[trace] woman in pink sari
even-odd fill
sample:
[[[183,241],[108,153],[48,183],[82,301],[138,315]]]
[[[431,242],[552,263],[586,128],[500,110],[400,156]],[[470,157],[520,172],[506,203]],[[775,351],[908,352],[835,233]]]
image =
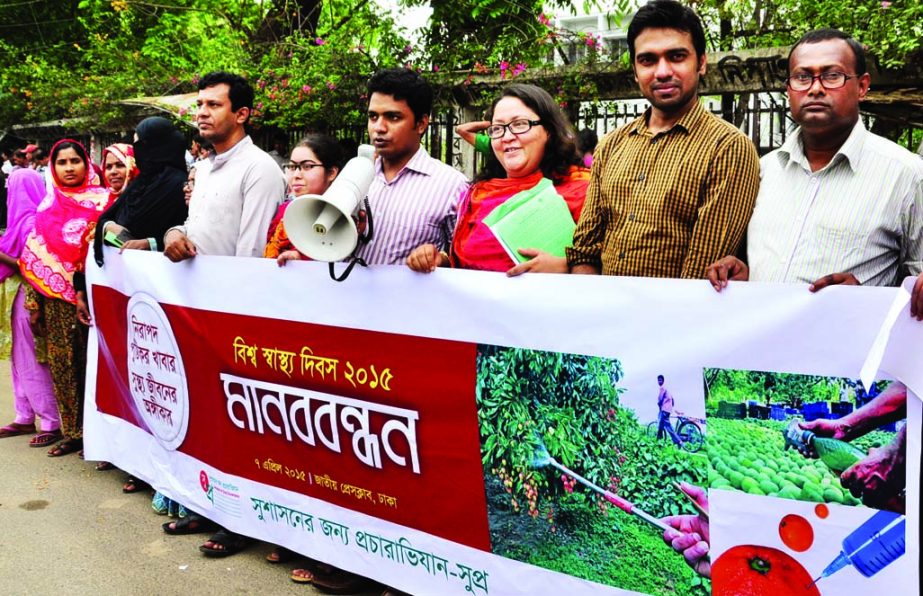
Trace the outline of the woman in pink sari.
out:
[[[88,250],[88,239],[94,230],[99,216],[116,198],[101,184],[83,146],[76,141],[65,139],[55,144],[51,152],[52,176],[52,191],[39,205],[35,220],[35,227],[28,237],[19,260],[21,272],[32,288],[27,305],[33,330],[46,338],[49,363],[65,439],[49,450],[48,456],[60,456],[80,450],[82,446],[82,414],[86,359],[87,327],[77,324],[76,293],[73,284],[73,275],[85,262]]]
[[[60,423],[49,367],[37,359],[35,341],[29,322],[29,313],[25,307],[25,290],[19,273],[18,260],[29,234],[34,227],[36,211],[46,192],[43,176],[33,169],[21,168],[11,174],[8,183],[8,228],[0,240],[0,301],[3,305],[3,328],[8,321],[12,344],[10,351],[15,418],[12,423],[0,428],[0,438],[36,432],[36,415],[40,420],[40,432],[30,440],[30,447],[44,447],[60,439]]]
[[[558,195],[562,197],[574,221],[578,219],[583,205],[589,180],[589,170],[583,166],[577,150],[574,131],[550,95],[538,86],[515,84],[505,88],[488,112],[487,118],[490,123],[486,130],[491,140],[492,153],[488,156],[487,166],[461,201],[450,253],[438,250],[434,245],[424,245],[415,249],[407,259],[408,267],[419,272],[430,272],[444,266],[493,271],[506,271],[508,275],[517,275],[527,271],[567,273],[566,259],[526,246],[510,247],[530,260],[517,264],[483,220],[493,211],[521,192],[533,189],[544,179],[549,179]]]

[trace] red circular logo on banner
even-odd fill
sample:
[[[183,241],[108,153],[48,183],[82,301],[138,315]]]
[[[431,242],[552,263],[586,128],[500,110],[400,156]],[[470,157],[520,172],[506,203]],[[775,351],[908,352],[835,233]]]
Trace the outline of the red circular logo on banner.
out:
[[[204,492],[208,492],[210,486],[208,477],[205,471],[201,470],[199,478],[200,484]]]

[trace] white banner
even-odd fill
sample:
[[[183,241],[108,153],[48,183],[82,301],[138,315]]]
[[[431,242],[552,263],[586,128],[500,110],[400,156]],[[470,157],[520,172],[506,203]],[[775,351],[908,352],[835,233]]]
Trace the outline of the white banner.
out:
[[[201,256],[178,265],[148,252],[107,250],[105,267],[87,270],[97,332],[91,335],[85,426],[86,458],[111,461],[178,501],[235,531],[277,544],[413,593],[467,594],[592,593],[720,593],[731,578],[752,593],[809,578],[803,594],[919,593],[919,491],[923,324],[910,319],[903,289],[831,287],[813,295],[802,285],[732,284],[719,295],[704,281],[533,275],[510,279],[501,274],[445,270],[421,276],[398,266],[356,270],[344,284],[329,280],[326,264]],[[892,447],[901,468],[889,477],[889,488],[850,495],[854,460],[844,469],[785,448],[785,429],[813,418],[834,423],[861,410],[868,393],[896,391],[902,381],[909,389],[900,422],[883,422],[861,437],[849,437],[860,463]],[[715,583],[696,573],[662,538],[658,518],[698,513],[672,479],[708,489],[708,542]],[[853,544],[873,520],[882,536],[900,526],[900,553],[879,569],[862,565],[881,541]],[[676,445],[665,428],[658,441],[660,376],[671,399]],[[847,561],[813,585],[843,551]],[[867,359],[870,391],[856,383]]]

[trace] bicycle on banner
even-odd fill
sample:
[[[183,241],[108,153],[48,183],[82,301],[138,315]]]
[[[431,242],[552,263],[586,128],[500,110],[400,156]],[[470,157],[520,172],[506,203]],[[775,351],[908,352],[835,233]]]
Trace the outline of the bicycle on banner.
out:
[[[676,411],[668,419],[676,419],[675,430],[669,420],[666,421],[666,433],[660,432],[660,420],[651,421],[647,426],[647,434],[655,439],[664,434],[671,434],[677,446],[686,451],[693,453],[700,451],[705,444],[704,419],[695,418],[684,415],[682,412]]]

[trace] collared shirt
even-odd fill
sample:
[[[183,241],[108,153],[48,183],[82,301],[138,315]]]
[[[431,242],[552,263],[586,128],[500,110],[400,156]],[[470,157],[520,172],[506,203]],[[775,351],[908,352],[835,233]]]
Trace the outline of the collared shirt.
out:
[[[211,166],[197,169],[196,182],[189,206],[189,214],[183,231],[195,245],[199,254],[231,256],[262,257],[269,225],[285,193],[285,179],[280,169],[270,156],[253,144],[249,136],[245,137],[227,151],[209,158]]]
[[[402,264],[413,249],[423,244],[430,243],[446,249],[452,235],[458,203],[461,195],[468,185],[466,179],[460,172],[428,155],[422,146],[417,152],[397,175],[390,182],[386,181],[380,158],[375,161],[375,176],[368,193],[369,202],[373,224],[373,239],[369,244],[361,247],[358,253],[368,264]]]
[[[658,406],[661,412],[673,413],[674,400],[672,396],[664,386],[660,386],[658,398]]]
[[[709,113],[698,103],[667,131],[652,134],[647,125],[650,108],[644,115],[604,138],[595,154],[585,206],[574,235],[574,246],[566,251],[569,267],[589,263],[600,268],[603,274],[654,277],[703,278],[709,263],[736,251],[751,214],[759,183],[758,155],[751,141],[737,129]]]
[[[867,131],[860,120],[830,162],[820,170],[813,172],[803,150],[801,130],[797,129],[781,147],[761,158],[762,182],[748,233],[748,257],[751,281],[811,283],[829,273],[850,272],[864,285],[895,286],[905,274],[918,275],[923,267],[923,159],[892,142]]]

